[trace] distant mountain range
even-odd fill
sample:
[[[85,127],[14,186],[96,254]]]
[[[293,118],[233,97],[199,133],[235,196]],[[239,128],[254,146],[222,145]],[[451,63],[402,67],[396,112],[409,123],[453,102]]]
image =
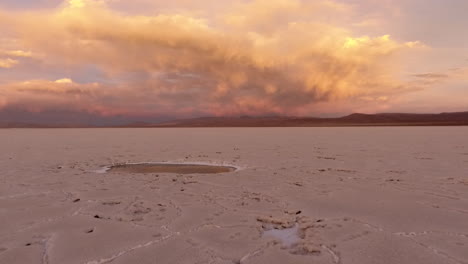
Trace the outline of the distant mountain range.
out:
[[[114,126],[123,128],[128,127],[158,127],[162,128],[167,127],[307,127],[348,126],[468,126],[468,112],[456,112],[452,113],[428,114],[394,113],[366,114],[356,113],[342,117],[332,118],[300,117],[273,116],[271,117],[253,117],[249,116],[233,117],[205,117],[189,119],[176,120],[168,122],[156,123],[147,123],[143,122],[133,123],[121,126]],[[56,125],[32,124],[24,123],[0,122],[0,128],[56,128],[61,127],[68,128],[75,127],[79,128],[88,127],[100,127],[78,124]]]
[[[454,113],[426,114],[396,113],[366,114],[355,113],[347,116],[335,118],[296,117],[286,117],[282,116],[274,117],[251,117],[247,116],[237,117],[207,117],[181,120],[177,120],[155,124],[148,124],[140,123],[126,126],[129,127],[221,127],[299,127],[344,126],[455,126],[468,125],[468,112],[458,112]]]

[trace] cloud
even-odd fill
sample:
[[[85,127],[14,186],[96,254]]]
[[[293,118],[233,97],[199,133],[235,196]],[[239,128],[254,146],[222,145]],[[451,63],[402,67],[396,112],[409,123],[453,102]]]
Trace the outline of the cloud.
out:
[[[457,82],[464,81],[468,80],[468,67],[457,67],[459,68],[454,68],[439,72],[431,72],[429,73],[415,74],[411,76],[416,78],[413,82],[419,86],[424,86],[429,87],[438,84],[443,84],[451,82]]]
[[[95,84],[90,84],[82,85],[66,82],[57,82],[42,80],[34,80],[30,81],[10,83],[2,85],[0,93],[0,98],[9,103],[3,105],[3,107],[12,106],[21,107],[28,111],[35,112],[39,112],[56,108],[60,109],[81,110],[86,110],[93,111],[91,104],[92,94],[98,90],[99,86]]]
[[[412,75],[415,77],[425,79],[445,79],[451,77],[447,74],[437,73],[425,73],[423,74],[418,74]]]
[[[195,113],[222,115],[231,114],[263,114],[267,113],[296,114],[309,113],[316,103],[364,97],[382,98],[411,88],[395,77],[398,66],[397,56],[400,51],[418,48],[419,42],[399,42],[384,34],[378,37],[356,36],[347,28],[327,22],[327,15],[346,14],[349,10],[348,6],[332,1],[258,0],[236,5],[228,12],[220,13],[215,17],[199,17],[180,14],[133,15],[120,13],[108,7],[105,1],[69,0],[56,9],[22,12],[12,12],[0,11],[0,23],[8,25],[10,33],[24,49],[43,55],[44,63],[59,65],[71,70],[87,65],[96,65],[112,79],[121,80],[117,85],[99,84],[79,84],[67,79],[55,81],[34,81],[28,84],[8,84],[3,90],[10,91],[3,94],[4,105],[13,104],[37,111],[55,106],[74,108],[106,115],[113,114],[168,114],[180,115]],[[140,72],[144,77],[137,79],[125,79],[126,74]]]
[[[72,8],[81,8],[85,7],[86,1],[84,0],[69,0],[68,3],[69,3],[69,7]]]
[[[340,3],[327,0],[308,1],[292,0],[258,0],[234,5],[233,10],[223,16],[224,20],[228,25],[244,30],[266,33],[272,33],[283,29],[291,23],[303,22],[310,20],[310,15],[313,14],[315,22],[327,20],[329,21],[331,16],[347,14],[350,10],[350,6]]]
[[[21,63],[19,59],[26,58],[30,58],[34,55],[30,52],[25,51],[21,50],[4,50],[0,49],[0,69],[2,68],[7,69],[12,68]]]
[[[73,84],[73,81],[71,79],[67,78],[61,78],[63,79],[59,79],[55,81],[55,83],[62,84]]]
[[[11,68],[19,63],[17,60],[11,59],[10,58],[2,59],[0,57],[0,68]]]
[[[70,111],[75,113],[92,114],[100,116],[115,116],[140,117],[169,116],[174,113],[174,109],[173,100],[185,99],[187,103],[179,102],[177,110],[178,114],[188,116],[197,110],[190,105],[189,100],[197,98],[188,94],[180,94],[168,85],[164,90],[147,90],[149,86],[158,84],[152,81],[149,83],[140,83],[140,90],[136,90],[134,87],[127,84],[115,85],[107,85],[96,83],[78,83],[68,78],[63,78],[55,81],[43,80],[34,80],[19,82],[12,82],[0,85],[0,110],[5,109],[22,109],[28,112],[35,113],[57,111]]]
[[[32,52],[28,51],[18,50],[0,50],[0,56],[6,56],[22,58],[26,58],[33,57],[33,56]]]

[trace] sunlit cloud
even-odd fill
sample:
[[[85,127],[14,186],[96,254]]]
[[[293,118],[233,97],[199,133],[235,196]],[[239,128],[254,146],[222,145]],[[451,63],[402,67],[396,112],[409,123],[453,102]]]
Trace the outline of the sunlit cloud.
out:
[[[419,49],[425,45],[417,41],[408,42],[398,41],[385,33],[378,36],[357,35],[341,23],[334,23],[328,18],[345,16],[353,11],[352,6],[335,1],[261,0],[236,3],[229,10],[212,16],[194,16],[178,13],[157,13],[153,15],[128,15],[110,8],[107,1],[69,0],[55,9],[31,11],[0,11],[0,23],[8,26],[10,35],[16,39],[19,46],[18,50],[0,53],[0,67],[11,68],[18,63],[17,58],[42,54],[41,60],[46,64],[60,65],[72,71],[86,65],[95,65],[111,79],[118,79],[119,83],[108,84],[102,83],[84,84],[65,78],[52,81],[32,81],[28,84],[14,83],[5,84],[0,95],[3,107],[14,105],[38,111],[45,110],[57,105],[105,115],[116,114],[160,114],[187,115],[191,113],[212,115],[261,114],[311,114],[322,102],[363,101],[387,102],[395,95],[414,90],[413,84],[397,78],[400,62],[399,53]],[[140,78],[125,78],[131,73],[142,73]]]
[[[28,51],[18,50],[0,50],[0,56],[20,57],[25,57],[25,58],[34,56],[33,55],[32,52]]]
[[[62,84],[73,84],[73,81],[71,79],[67,78],[62,78],[64,79],[59,79],[55,81],[55,83]]]
[[[18,64],[19,62],[16,60],[9,58],[5,58],[7,59],[0,59],[0,68],[10,68]]]
[[[70,8],[83,8],[85,6],[86,2],[85,1],[87,0],[69,0],[68,3]]]

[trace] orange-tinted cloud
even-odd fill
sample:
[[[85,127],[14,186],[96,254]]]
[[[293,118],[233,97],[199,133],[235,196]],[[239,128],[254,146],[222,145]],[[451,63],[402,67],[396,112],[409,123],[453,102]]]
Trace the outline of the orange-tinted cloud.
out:
[[[196,17],[178,14],[159,14],[152,16],[125,15],[109,8],[104,1],[80,0],[69,0],[57,9],[45,11],[13,12],[0,11],[0,23],[9,26],[9,34],[15,38],[21,47],[41,55],[45,63],[51,63],[72,69],[87,64],[95,65],[112,77],[122,76],[130,72],[143,72],[147,77],[139,80],[123,81],[117,85],[79,84],[66,79],[55,81],[35,81],[28,83],[11,83],[4,85],[0,98],[5,106],[13,104],[37,111],[59,105],[102,114],[151,113],[187,114],[191,111],[217,115],[246,113],[253,114],[275,113],[290,114],[307,114],[319,102],[363,98],[386,98],[390,95],[412,89],[395,77],[398,69],[397,55],[401,50],[418,48],[419,42],[401,43],[384,34],[378,37],[355,36],[350,29],[327,22],[327,17],[351,12],[348,6],[329,0],[311,2],[295,0],[261,0],[235,5],[229,12],[218,14],[214,17]],[[13,61],[4,61],[4,68],[15,66]]]
[[[19,62],[16,60],[9,58],[5,58],[7,59],[0,59],[0,68],[10,68],[18,64]]]
[[[33,56],[31,52],[29,52],[21,50],[4,50],[0,49],[0,68],[7,68],[5,69],[11,68],[19,64],[20,63],[19,59],[24,58],[29,58]]]

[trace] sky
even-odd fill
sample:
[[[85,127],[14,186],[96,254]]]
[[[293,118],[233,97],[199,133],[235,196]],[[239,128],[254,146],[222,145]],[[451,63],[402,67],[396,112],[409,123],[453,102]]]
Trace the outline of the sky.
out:
[[[0,122],[113,124],[139,121],[154,122],[172,119],[205,116],[274,115],[330,117],[353,113],[410,112],[439,112],[468,111],[468,37],[466,33],[468,1],[460,0],[243,0],[236,1],[204,0],[1,0],[0,5]]]

